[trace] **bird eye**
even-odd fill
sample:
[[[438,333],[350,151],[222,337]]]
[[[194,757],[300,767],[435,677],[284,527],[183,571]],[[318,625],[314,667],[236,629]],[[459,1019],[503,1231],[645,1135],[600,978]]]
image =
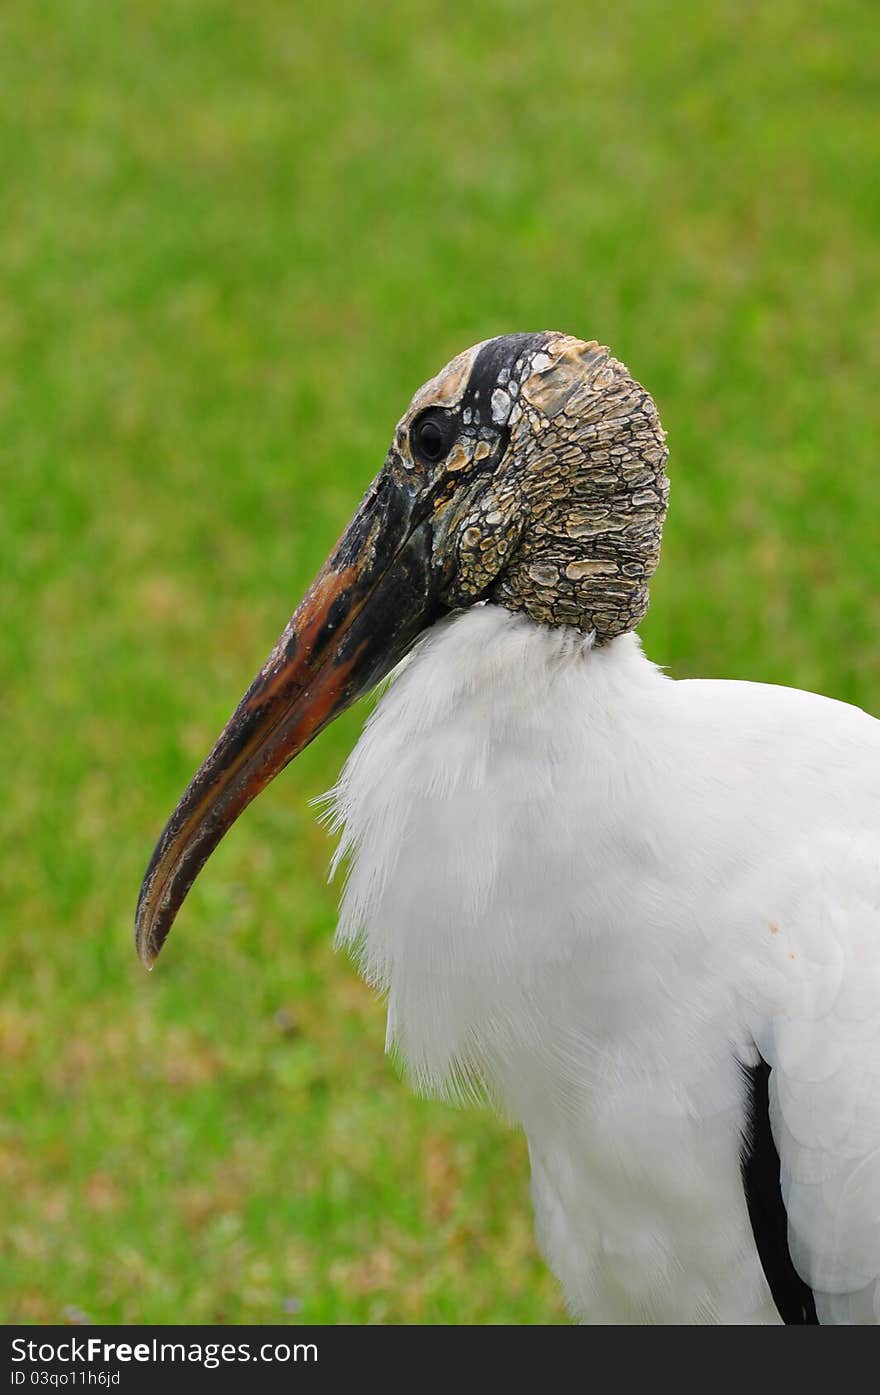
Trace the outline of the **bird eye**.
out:
[[[437,462],[447,454],[455,433],[454,424],[446,419],[439,419],[435,416],[428,416],[415,425],[412,436],[413,445],[418,455],[430,462]]]

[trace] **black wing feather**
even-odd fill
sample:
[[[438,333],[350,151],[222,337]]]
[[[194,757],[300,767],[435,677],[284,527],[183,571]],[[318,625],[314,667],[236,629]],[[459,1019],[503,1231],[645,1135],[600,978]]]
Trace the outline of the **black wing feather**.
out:
[[[743,1068],[747,1082],[746,1121],[741,1167],[748,1211],[759,1257],[776,1306],[785,1324],[818,1324],[814,1295],[795,1269],[788,1245],[787,1218],[780,1185],[780,1162],[771,1131],[769,1111],[769,1066],[761,1058],[756,1066]]]

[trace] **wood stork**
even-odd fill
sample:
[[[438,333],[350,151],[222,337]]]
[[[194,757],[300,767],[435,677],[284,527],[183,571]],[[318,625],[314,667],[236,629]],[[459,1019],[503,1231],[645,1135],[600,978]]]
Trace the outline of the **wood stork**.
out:
[[[484,1089],[527,1133],[538,1239],[576,1317],[585,1322],[878,1323],[880,1310],[880,723],[853,707],[799,691],[744,682],[671,681],[647,660],[633,631],[645,612],[667,500],[665,439],[652,398],[603,347],[554,332],[508,335],[470,348],[419,390],[398,426],[385,463],[329,559],[170,819],[143,880],[136,943],[151,965],[198,870],[241,811],[326,724],[403,660],[333,791],[341,858],[350,862],[337,938],[356,949],[365,976],[388,994],[388,1039],[400,1048],[418,1087],[458,1095]]]

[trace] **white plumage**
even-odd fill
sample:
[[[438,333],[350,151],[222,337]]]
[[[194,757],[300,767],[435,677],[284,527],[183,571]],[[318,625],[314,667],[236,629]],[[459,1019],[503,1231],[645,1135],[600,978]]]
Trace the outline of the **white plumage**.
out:
[[[755,1248],[740,1177],[745,1065],[762,1057],[771,1067],[771,1112],[795,1263],[814,1292],[820,1321],[880,1322],[880,844],[877,837],[880,723],[853,707],[799,691],[743,682],[671,681],[646,659],[632,634],[595,649],[575,631],[548,628],[489,604],[438,624],[421,640],[371,717],[334,793],[343,855],[352,855],[338,938],[357,945],[365,975],[388,992],[388,1037],[399,1046],[419,1087],[445,1091],[483,1083],[527,1133],[539,1240],[577,1318],[592,1322],[778,1322]]]

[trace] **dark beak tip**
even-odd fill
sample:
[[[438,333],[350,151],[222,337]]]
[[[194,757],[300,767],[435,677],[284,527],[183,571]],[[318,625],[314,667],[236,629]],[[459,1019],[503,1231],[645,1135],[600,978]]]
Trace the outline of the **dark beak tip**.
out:
[[[135,928],[135,945],[138,956],[144,968],[151,971],[158,956],[159,947],[155,946],[152,935],[145,933],[140,923],[136,921]]]
[[[159,954],[159,949],[153,947],[152,943],[148,942],[143,944],[138,944],[138,953],[142,964],[146,971],[152,972]]]
[[[148,891],[152,880],[148,871],[141,889],[135,916],[134,937],[136,952],[145,969],[151,972],[166,936],[157,934],[155,918],[150,915]]]

